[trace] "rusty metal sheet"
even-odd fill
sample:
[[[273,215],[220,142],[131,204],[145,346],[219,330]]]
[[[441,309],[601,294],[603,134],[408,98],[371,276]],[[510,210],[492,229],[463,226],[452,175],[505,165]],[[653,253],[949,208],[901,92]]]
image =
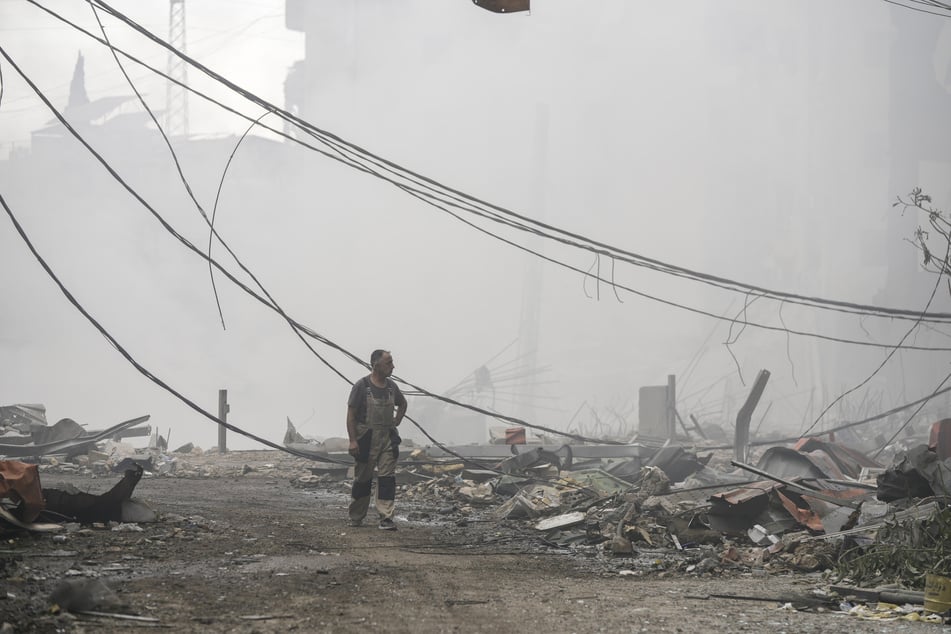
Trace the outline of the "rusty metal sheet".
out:
[[[837,466],[844,475],[854,479],[860,477],[863,468],[883,468],[884,466],[873,459],[856,450],[838,443],[823,441],[817,438],[812,437],[799,440],[793,448],[797,451],[813,455],[819,452],[826,454]]]
[[[36,519],[44,507],[44,500],[40,482],[38,466],[16,461],[0,461],[0,498],[8,498],[20,504],[18,508],[19,520],[29,523]]]
[[[939,458],[943,460],[951,456],[951,419],[942,419],[932,424],[929,437],[929,447],[935,450]]]
[[[844,479],[845,476],[834,461],[824,453],[805,454],[788,447],[771,447],[765,451],[757,463],[756,468],[782,478],[803,478]]]
[[[791,499],[784,494],[781,490],[777,490],[776,495],[788,513],[800,524],[816,532],[824,532],[824,527],[822,521],[818,514],[810,509],[801,508]]]
[[[743,534],[756,522],[756,518],[767,509],[770,503],[770,492],[783,485],[779,482],[763,481],[735,488],[730,491],[715,494],[710,496],[711,507],[707,513],[707,518],[710,527],[714,530],[729,534]]]

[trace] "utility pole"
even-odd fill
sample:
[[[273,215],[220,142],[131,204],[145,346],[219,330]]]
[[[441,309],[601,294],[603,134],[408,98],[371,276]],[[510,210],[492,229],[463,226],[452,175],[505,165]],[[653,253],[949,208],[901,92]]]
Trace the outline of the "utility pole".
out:
[[[218,417],[221,422],[227,422],[227,415],[230,410],[230,407],[227,401],[227,389],[220,389],[218,403]],[[227,452],[227,429],[223,424],[219,423],[218,438],[218,447],[219,453],[223,454]]]
[[[167,68],[167,74],[170,79],[167,83],[165,120],[167,135],[172,136],[187,136],[189,131],[188,114],[188,92],[184,87],[187,83],[187,63],[170,50],[168,57]],[[168,42],[175,49],[183,54],[187,54],[186,41],[186,31],[185,0],[170,0],[169,11],[169,31]]]

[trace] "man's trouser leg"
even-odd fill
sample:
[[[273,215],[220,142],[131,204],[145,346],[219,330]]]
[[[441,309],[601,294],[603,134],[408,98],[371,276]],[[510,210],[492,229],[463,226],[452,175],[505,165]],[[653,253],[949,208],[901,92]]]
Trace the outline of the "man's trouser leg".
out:
[[[372,442],[372,432],[366,431],[358,439],[359,448],[354,468],[354,477],[351,490],[351,502],[349,508],[349,519],[353,522],[360,522],[365,518],[369,507],[375,461],[370,443]]]
[[[379,445],[374,442],[374,449],[379,449],[377,456],[377,492],[376,507],[381,519],[392,519],[394,513],[396,484],[395,475],[397,460],[388,430],[383,433],[377,434],[383,438]]]
[[[356,462],[354,469],[354,479],[352,485],[351,497],[352,499],[349,508],[349,519],[352,521],[362,521],[367,514],[370,503],[372,480],[374,468],[371,462]]]

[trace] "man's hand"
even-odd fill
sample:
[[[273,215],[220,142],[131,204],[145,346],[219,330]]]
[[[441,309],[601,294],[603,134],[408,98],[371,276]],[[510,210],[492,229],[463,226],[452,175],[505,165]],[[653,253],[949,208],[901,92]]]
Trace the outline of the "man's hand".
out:
[[[356,440],[351,440],[349,443],[348,453],[355,458],[357,457],[359,452],[359,448],[358,444]]]

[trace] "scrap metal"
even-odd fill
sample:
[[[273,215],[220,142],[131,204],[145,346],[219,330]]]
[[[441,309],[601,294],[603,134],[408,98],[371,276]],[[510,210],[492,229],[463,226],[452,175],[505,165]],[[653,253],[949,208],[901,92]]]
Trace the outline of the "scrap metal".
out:
[[[42,444],[18,444],[0,443],[0,456],[13,457],[37,457],[65,452],[69,450],[73,450],[85,445],[92,445],[98,442],[114,437],[117,433],[150,420],[150,414],[125,421],[100,432],[90,433],[82,430],[72,437]]]
[[[753,413],[764,391],[770,376],[770,371],[763,369],[758,374],[749,395],[737,414],[735,431],[734,454],[737,461],[745,462],[748,458],[750,435],[749,429]]]

